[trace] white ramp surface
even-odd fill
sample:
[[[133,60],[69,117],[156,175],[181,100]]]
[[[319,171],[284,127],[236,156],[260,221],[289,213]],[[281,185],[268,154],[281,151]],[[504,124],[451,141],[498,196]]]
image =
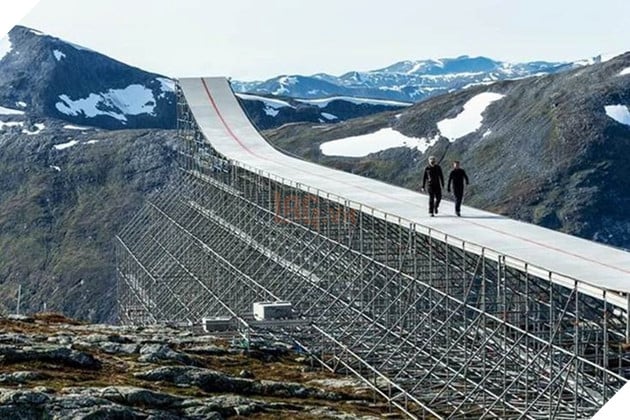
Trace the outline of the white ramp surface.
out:
[[[272,147],[255,129],[240,106],[225,78],[186,78],[178,81],[197,123],[214,148],[229,159],[291,181],[337,195],[388,214],[400,217],[424,227],[431,228],[445,234],[559,275],[565,282],[575,280],[603,289],[624,293],[630,292],[630,253],[611,247],[469,207],[462,206],[463,217],[453,216],[453,203],[444,199],[437,217],[428,217],[428,199],[426,195],[371,179],[328,168],[284,155]]]

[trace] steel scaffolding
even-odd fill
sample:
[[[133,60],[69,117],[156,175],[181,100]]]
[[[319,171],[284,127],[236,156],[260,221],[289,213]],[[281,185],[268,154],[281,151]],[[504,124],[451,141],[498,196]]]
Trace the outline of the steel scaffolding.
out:
[[[394,407],[413,418],[543,418],[566,419],[589,418],[624,385],[630,375],[628,297],[575,280],[377,210],[224,158],[212,148],[212,140],[203,137],[180,91],[178,98],[178,129],[181,176],[175,186],[154,196],[116,237],[119,319],[124,325],[170,322],[198,324],[204,316],[230,316],[249,332],[256,329],[250,319],[253,301],[290,301],[300,322],[283,330],[327,369],[354,373]]]

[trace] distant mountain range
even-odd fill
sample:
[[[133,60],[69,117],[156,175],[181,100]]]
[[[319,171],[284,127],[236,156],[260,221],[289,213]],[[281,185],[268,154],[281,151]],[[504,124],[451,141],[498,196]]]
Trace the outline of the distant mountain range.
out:
[[[589,63],[597,62],[600,58],[575,62],[550,62],[538,61],[522,63],[508,63],[484,57],[461,56],[456,58],[446,58],[435,60],[401,61],[385,68],[364,72],[352,71],[337,77],[323,73],[310,76],[296,75],[281,75],[265,81],[246,82],[233,80],[232,85],[235,91],[286,96],[297,98],[319,98],[338,95],[375,98],[414,103],[436,95],[450,92],[474,85],[491,83],[501,80],[522,78],[537,75],[549,74],[567,70]]]

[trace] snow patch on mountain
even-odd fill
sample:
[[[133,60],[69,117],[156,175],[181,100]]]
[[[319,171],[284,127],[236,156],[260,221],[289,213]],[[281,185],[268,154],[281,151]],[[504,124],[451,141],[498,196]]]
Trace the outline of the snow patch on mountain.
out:
[[[630,74],[630,67],[628,67],[624,69],[619,73],[619,76],[628,75]],[[1,56],[1,52],[0,54]]]
[[[312,105],[315,105],[321,108],[328,106],[331,102],[337,100],[341,100],[349,102],[360,105],[363,104],[377,105],[390,106],[408,106],[412,105],[412,103],[387,100],[383,100],[366,98],[362,98],[346,96],[336,96],[332,97],[317,99],[309,99],[311,100],[302,99],[296,100],[299,102]]]
[[[425,138],[415,138],[406,136],[401,133],[390,128],[384,128],[375,132],[363,135],[344,138],[323,143],[319,147],[323,154],[329,156],[363,157],[373,153],[396,147],[407,147],[411,149],[415,148],[421,151],[426,150],[432,141]]]
[[[54,53],[55,58],[57,61],[61,61],[62,59],[66,57],[66,55],[62,52],[59,50],[53,50],[53,55]]]
[[[162,93],[158,96],[161,98],[165,96],[166,94],[175,92],[175,86],[176,84],[174,80],[162,77],[155,78],[161,83],[161,89]]]
[[[70,141],[65,143],[54,145],[53,148],[57,150],[63,150],[74,146],[80,143],[76,140],[72,140]]]
[[[32,131],[27,129],[23,129],[22,132],[23,133],[29,135],[34,135],[38,134],[45,129],[45,125],[40,123],[37,123],[33,125],[35,129]]]
[[[269,116],[274,117],[278,115],[279,111],[276,109],[269,107],[265,107],[264,110],[265,114]]]
[[[273,117],[278,116],[280,108],[296,108],[287,102],[282,100],[264,97],[262,96],[247,94],[237,94],[235,95],[244,100],[253,100],[258,101],[263,103],[264,107],[263,111],[264,111],[266,115]]]
[[[19,127],[23,126],[24,123],[22,122],[12,122],[14,121],[6,122],[0,121],[0,130],[1,132],[4,128],[5,127],[11,128],[12,127]]]
[[[482,114],[490,104],[504,97],[505,95],[489,92],[484,92],[473,97],[464,104],[464,110],[455,117],[438,121],[437,126],[442,135],[447,138],[452,142],[470,133],[474,132],[480,128],[482,124],[483,118]]]
[[[323,117],[327,120],[331,121],[334,120],[338,119],[338,117],[332,114],[324,112],[322,112],[321,115]]]
[[[13,109],[5,108],[0,106],[0,115],[22,115],[25,113],[22,111]]]
[[[152,91],[144,86],[135,84],[122,89],[111,89],[106,92],[97,94],[92,93],[87,97],[73,100],[64,94],[59,96],[61,102],[57,102],[55,106],[59,112],[73,116],[83,115],[92,118],[101,115],[109,116],[123,122],[127,121],[126,115],[134,115],[145,114],[154,115],[154,110],[156,101]]]
[[[609,117],[622,124],[630,126],[630,112],[628,106],[622,105],[608,105],[604,107],[606,113]]]
[[[242,99],[247,100],[254,100],[258,101],[263,102],[265,106],[270,108],[277,109],[285,107],[295,108],[291,104],[285,101],[273,98],[269,98],[262,96],[247,94],[237,93],[236,96]]]
[[[422,63],[418,62],[416,62],[412,68],[405,73],[408,74],[412,74],[418,71],[422,68]]]
[[[281,76],[278,81],[279,85],[279,88],[274,91],[273,94],[276,95],[283,95],[287,94],[290,90],[290,87],[299,83],[296,77],[288,76]]]
[[[412,105],[411,103],[405,102],[378,99],[364,98],[345,96],[334,96],[318,99],[295,99],[295,102],[316,106],[320,108],[325,108],[332,102],[337,100],[349,102],[358,105],[367,104],[372,105],[406,107]],[[244,100],[253,100],[263,102],[266,107],[265,112],[270,115],[267,108],[277,109],[287,107],[295,109],[295,106],[288,102],[283,100],[250,94],[240,93],[236,93],[236,96]]]
[[[63,129],[72,130],[79,130],[81,131],[93,129],[90,127],[85,127],[73,125],[65,125],[64,124]]]

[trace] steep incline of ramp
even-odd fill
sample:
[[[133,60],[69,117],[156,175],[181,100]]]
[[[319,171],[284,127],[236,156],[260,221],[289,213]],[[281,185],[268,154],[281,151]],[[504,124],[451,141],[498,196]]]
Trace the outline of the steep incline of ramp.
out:
[[[630,292],[630,253],[554,231],[468,207],[463,207],[464,218],[452,217],[453,203],[446,201],[442,203],[439,217],[428,217],[427,200],[426,195],[373,180],[310,163],[284,155],[270,146],[252,125],[238,103],[226,79],[222,78],[189,78],[178,81],[197,123],[214,148],[231,160],[285,179],[292,185],[304,189],[309,186],[411,221],[418,224],[527,263],[557,274],[550,277],[554,281],[565,281],[575,279],[596,287],[621,292]]]

